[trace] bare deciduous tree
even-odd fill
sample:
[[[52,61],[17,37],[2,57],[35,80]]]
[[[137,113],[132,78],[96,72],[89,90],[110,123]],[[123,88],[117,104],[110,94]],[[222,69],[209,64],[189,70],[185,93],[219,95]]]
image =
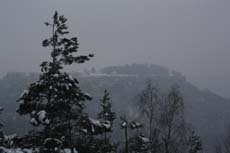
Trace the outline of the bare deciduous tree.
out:
[[[229,124],[226,128],[226,129],[225,133],[223,137],[221,137],[221,139],[217,141],[215,148],[216,153],[230,153],[230,126]]]
[[[183,99],[179,91],[178,87],[174,86],[173,86],[167,95],[164,96],[164,100],[161,106],[160,126],[162,139],[163,147],[162,147],[165,153],[168,153],[179,152],[180,149],[184,150],[182,146],[185,141],[186,130],[184,118],[184,108]]]
[[[142,114],[147,118],[148,126],[148,132],[150,140],[153,139],[154,133],[154,131],[156,127],[157,123],[158,107],[161,99],[160,92],[158,87],[153,85],[151,80],[148,80],[147,83],[146,87],[141,93],[139,96],[139,100],[138,102],[139,108]]]

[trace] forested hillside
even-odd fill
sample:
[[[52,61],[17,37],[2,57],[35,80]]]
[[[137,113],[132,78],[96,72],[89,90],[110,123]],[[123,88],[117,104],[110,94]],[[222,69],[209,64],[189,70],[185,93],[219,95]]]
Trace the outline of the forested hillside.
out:
[[[185,116],[188,122],[197,130],[199,135],[201,135],[205,148],[212,149],[216,141],[216,137],[223,133],[225,125],[229,122],[230,108],[230,102],[227,100],[207,90],[201,90],[189,83],[180,73],[172,72],[165,68],[155,65],[141,65],[135,64],[133,65],[110,67],[104,68],[96,72],[86,74],[84,73],[78,73],[78,76],[82,90],[88,93],[92,96],[93,100],[92,102],[87,103],[87,111],[91,114],[96,114],[99,110],[99,99],[102,97],[104,90],[108,90],[111,95],[111,101],[116,112],[121,115],[125,114],[131,118],[138,118],[140,115],[137,108],[137,95],[145,88],[147,80],[152,80],[153,83],[165,92],[169,90],[170,86],[176,84],[180,87],[180,90],[184,99],[185,107]],[[18,134],[23,134],[30,129],[27,118],[20,117],[15,112],[17,105],[16,100],[29,83],[37,79],[39,74],[31,73],[28,74],[24,73],[14,73],[9,73],[0,80],[0,105],[6,109],[2,114],[2,119],[6,127],[4,130],[7,134],[17,133]],[[146,70],[152,69],[151,73],[145,73]],[[157,70],[155,74],[155,70]]]

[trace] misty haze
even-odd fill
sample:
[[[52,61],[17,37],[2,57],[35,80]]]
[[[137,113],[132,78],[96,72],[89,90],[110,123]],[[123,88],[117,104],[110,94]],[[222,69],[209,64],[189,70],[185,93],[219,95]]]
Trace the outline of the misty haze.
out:
[[[37,1],[21,0],[1,0],[0,5],[0,54],[0,152],[5,153],[126,153],[230,153],[230,85],[230,59],[230,30],[229,9],[230,1],[224,0],[118,0],[70,0],[66,1],[56,0],[41,0]]]

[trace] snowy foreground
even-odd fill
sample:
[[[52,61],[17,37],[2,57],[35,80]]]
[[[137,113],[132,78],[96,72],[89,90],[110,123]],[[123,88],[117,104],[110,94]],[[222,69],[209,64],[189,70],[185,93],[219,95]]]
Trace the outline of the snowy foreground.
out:
[[[22,148],[14,149],[9,149],[2,147],[0,147],[0,153],[32,153],[32,149],[20,149]],[[71,153],[71,150],[69,149],[65,149],[64,148],[63,153]],[[78,153],[75,149],[74,152],[74,153]]]

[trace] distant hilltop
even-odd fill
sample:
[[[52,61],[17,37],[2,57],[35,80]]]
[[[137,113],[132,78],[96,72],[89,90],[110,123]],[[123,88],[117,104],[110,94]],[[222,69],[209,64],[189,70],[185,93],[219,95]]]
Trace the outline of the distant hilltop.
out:
[[[183,80],[186,80],[186,77],[184,76],[179,72],[173,70],[169,70],[168,68],[161,66],[153,64],[125,64],[127,65],[113,66],[109,66],[96,70],[95,68],[91,68],[91,70],[84,70],[84,72],[82,73],[78,73],[78,75],[89,76],[93,76],[97,77],[104,76],[117,76],[117,77],[121,76],[125,77],[126,76],[138,76],[155,77],[153,76],[162,77],[175,77],[179,78]]]
[[[169,70],[168,68],[161,66],[153,64],[125,64],[127,65],[114,66],[110,66],[102,68],[98,70],[94,69],[96,68],[91,68],[90,70],[86,69],[85,70],[81,72],[73,71],[72,74],[81,77],[93,76],[97,77],[104,76],[118,76],[116,77],[123,76],[121,77],[130,76],[143,76],[141,77],[145,76],[150,77],[148,76],[155,77],[153,76],[162,77],[175,77],[179,79],[185,80],[187,78],[184,76],[179,72],[177,72],[173,70]],[[29,73],[23,72],[8,72],[4,77],[3,75],[3,79],[7,79],[26,78],[31,78],[35,79],[38,77],[39,73],[33,72]]]
[[[103,68],[99,71],[101,71],[101,73],[110,74],[128,74],[133,75],[137,74],[142,75],[151,75],[168,76],[170,74],[169,71],[169,69],[158,65],[150,64],[132,64],[130,65],[126,64],[128,65],[118,66],[112,66]]]

